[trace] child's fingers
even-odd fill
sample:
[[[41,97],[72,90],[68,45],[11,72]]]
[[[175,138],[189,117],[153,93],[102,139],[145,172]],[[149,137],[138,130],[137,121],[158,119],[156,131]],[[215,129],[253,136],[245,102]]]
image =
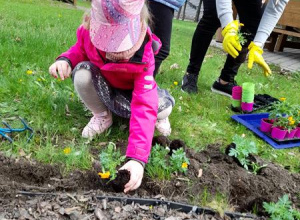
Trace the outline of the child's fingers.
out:
[[[49,68],[49,72],[53,77],[57,78],[58,77],[57,74],[57,66],[55,62],[54,64],[52,64]]]
[[[62,81],[63,79],[64,81],[64,75],[62,62],[61,64],[59,61],[58,66],[58,73]]]
[[[133,190],[133,186],[135,186],[138,181],[138,180],[137,176],[135,176],[131,175],[130,180],[125,186],[124,192],[127,193],[129,191]]]
[[[68,64],[67,67],[67,73],[66,78],[68,78],[71,74],[71,68]]]

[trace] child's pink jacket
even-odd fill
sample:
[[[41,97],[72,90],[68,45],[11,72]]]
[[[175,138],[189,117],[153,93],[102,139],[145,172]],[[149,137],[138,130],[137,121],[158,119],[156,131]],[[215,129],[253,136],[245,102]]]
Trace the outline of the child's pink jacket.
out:
[[[64,57],[69,59],[72,65],[72,69],[79,63],[83,61],[89,61],[96,65],[100,68],[102,75],[110,82],[113,87],[121,89],[133,89],[131,108],[131,112],[128,145],[126,155],[129,158],[133,158],[141,161],[147,163],[151,148],[152,140],[154,133],[155,124],[157,117],[158,103],[157,86],[153,77],[154,65],[155,65],[154,54],[152,47],[152,40],[154,39],[160,43],[159,39],[151,33],[150,29],[147,30],[149,41],[145,44],[142,58],[142,62],[135,63],[104,63],[98,53],[100,51],[101,56],[105,58],[105,52],[97,50],[93,45],[90,39],[89,32],[82,26],[80,26],[77,31],[77,42],[67,51],[61,54],[59,57]]]

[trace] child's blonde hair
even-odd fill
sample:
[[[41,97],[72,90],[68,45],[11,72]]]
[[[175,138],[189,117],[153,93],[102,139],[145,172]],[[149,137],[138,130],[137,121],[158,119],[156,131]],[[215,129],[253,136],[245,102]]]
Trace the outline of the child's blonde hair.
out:
[[[148,26],[150,26],[152,22],[152,18],[149,10],[148,7],[147,3],[145,2],[140,15],[141,19],[141,21],[145,21],[146,22]],[[90,27],[90,11],[89,11],[85,12],[85,13],[83,17],[83,22],[82,24],[88,31]]]

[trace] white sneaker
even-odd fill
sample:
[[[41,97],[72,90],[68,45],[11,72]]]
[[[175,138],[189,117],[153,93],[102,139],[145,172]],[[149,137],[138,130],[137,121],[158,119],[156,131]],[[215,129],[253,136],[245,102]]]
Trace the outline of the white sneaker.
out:
[[[112,115],[110,111],[105,111],[95,116],[93,116],[90,121],[85,127],[82,132],[82,137],[87,138],[93,138],[95,135],[103,133],[106,130],[112,125]]]
[[[168,117],[166,118],[161,120],[157,120],[155,126],[156,128],[159,132],[160,133],[164,136],[170,136],[171,132],[171,127]]]

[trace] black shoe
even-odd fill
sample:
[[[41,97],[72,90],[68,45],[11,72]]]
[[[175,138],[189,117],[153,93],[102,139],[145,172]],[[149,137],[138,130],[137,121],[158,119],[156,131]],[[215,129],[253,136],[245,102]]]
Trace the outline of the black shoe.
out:
[[[230,97],[232,96],[232,88],[238,84],[234,81],[235,82],[228,82],[228,83],[224,85],[219,82],[219,79],[215,81],[211,88],[212,92],[218,93],[222,95],[224,95]]]
[[[194,74],[192,74],[186,73],[183,78],[182,83],[182,88],[181,86],[182,91],[190,93],[197,93],[198,91],[197,83],[198,77],[198,75]]]

